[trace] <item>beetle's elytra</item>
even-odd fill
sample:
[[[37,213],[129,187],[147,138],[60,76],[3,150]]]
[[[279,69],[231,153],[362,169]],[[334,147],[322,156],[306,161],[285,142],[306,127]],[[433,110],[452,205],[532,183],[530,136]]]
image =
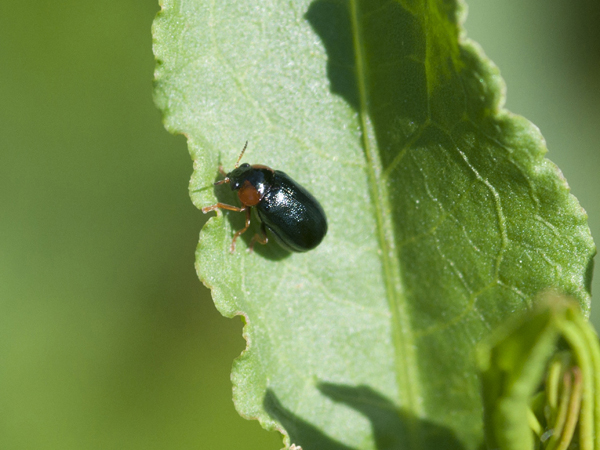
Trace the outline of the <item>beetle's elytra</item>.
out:
[[[282,171],[272,169],[264,165],[239,164],[247,146],[247,141],[233,170],[227,174],[220,166],[219,171],[226,177],[214,185],[230,184],[232,190],[236,191],[242,206],[238,207],[221,203],[202,208],[203,213],[221,209],[241,212],[246,211],[246,220],[244,228],[235,233],[231,246],[231,252],[234,252],[237,238],[250,227],[251,207],[255,207],[261,223],[261,234],[257,234],[252,238],[250,246],[251,251],[255,242],[266,244],[268,240],[266,230],[269,230],[283,247],[296,252],[303,252],[313,249],[320,244],[327,232],[327,220],[323,209],[313,195]]]

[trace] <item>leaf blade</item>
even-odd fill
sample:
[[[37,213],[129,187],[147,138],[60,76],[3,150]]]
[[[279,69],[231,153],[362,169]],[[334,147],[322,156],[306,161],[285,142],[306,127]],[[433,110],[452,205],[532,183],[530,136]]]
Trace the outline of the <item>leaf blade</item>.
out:
[[[543,159],[544,140],[530,123],[503,110],[503,86],[497,70],[471,42],[460,42],[462,4],[405,2],[318,2],[289,5],[271,1],[258,8],[236,5],[168,1],[155,27],[156,41],[176,39],[170,50],[155,49],[159,61],[157,96],[170,130],[187,133],[196,169],[190,187],[195,205],[201,207],[215,202],[211,185],[219,163],[232,164],[243,141],[250,138],[251,159],[286,170],[317,195],[328,214],[331,231],[319,249],[304,255],[285,255],[270,246],[253,255],[227,254],[231,235],[242,223],[231,214],[209,220],[201,236],[196,265],[201,279],[212,288],[216,306],[227,316],[245,313],[248,349],[234,367],[234,394],[239,412],[258,419],[268,428],[293,427],[290,410],[306,425],[290,433],[296,444],[380,446],[375,426],[349,398],[333,400],[318,390],[321,382],[336,383],[346,395],[369,398],[386,409],[391,403],[402,419],[390,432],[394,442],[409,442],[409,448],[433,448],[442,441],[421,437],[430,428],[458,447],[474,448],[482,437],[478,385],[471,350],[477,341],[514,311],[530,307],[534,293],[555,284],[577,297],[586,311],[590,295],[585,276],[593,248],[583,214],[552,164]],[[372,391],[349,391],[341,387],[365,385]],[[560,258],[560,252],[576,254],[576,261]],[[313,430],[306,418],[315,420],[321,428]],[[195,79],[202,80],[203,90],[192,86]],[[216,143],[229,143],[226,153]]]

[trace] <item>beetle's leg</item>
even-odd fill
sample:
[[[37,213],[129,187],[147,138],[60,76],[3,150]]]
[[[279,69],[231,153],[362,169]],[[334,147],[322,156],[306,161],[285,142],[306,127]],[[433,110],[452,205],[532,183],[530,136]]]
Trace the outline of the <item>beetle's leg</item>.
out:
[[[254,245],[255,241],[263,245],[267,243],[268,241],[267,235],[266,232],[266,227],[264,223],[262,223],[261,226],[261,234],[257,233],[254,236],[251,241],[249,249],[249,252],[253,252]]]
[[[221,185],[226,183],[230,183],[230,179],[225,176],[225,178],[221,180],[214,183],[215,186]]]
[[[237,212],[241,212],[246,210],[246,207],[238,207],[222,203],[218,203],[216,204],[211,206],[203,207],[201,211],[205,214],[211,211],[214,211],[218,209],[222,209],[229,210]]]
[[[219,165],[218,169],[221,174],[226,177],[227,175],[227,174],[222,165]]]
[[[233,238],[230,250],[231,253],[234,253],[235,249],[236,239],[248,229],[250,225],[251,213],[251,208],[247,208],[246,210],[245,208],[246,214],[246,220],[245,227],[237,232],[236,233]]]

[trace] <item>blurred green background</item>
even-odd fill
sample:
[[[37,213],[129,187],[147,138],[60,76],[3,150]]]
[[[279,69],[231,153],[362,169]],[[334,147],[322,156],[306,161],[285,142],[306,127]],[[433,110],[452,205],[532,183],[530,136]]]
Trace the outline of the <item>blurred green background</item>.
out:
[[[193,270],[194,251],[203,218],[189,200],[187,186],[192,167],[183,136],[174,137],[165,132],[151,96],[153,71],[150,26],[159,5],[153,0],[87,0],[0,1],[0,328],[0,449],[277,449],[282,446],[278,434],[263,432],[257,422],[242,420],[232,407],[229,374],[232,361],[244,348],[240,321],[221,318]],[[500,67],[508,85],[508,107],[538,124],[547,140],[551,158],[562,168],[576,196],[589,213],[593,235],[600,236],[600,178],[596,173],[600,165],[600,8],[595,0],[541,2],[472,0],[466,28]],[[600,326],[600,311],[593,310],[594,323]]]

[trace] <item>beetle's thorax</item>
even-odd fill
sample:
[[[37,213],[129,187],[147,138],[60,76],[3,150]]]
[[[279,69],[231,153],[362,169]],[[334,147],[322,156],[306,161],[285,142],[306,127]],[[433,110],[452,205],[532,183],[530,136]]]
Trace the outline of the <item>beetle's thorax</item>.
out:
[[[238,191],[238,196],[242,204],[249,206],[253,206],[257,205],[271,187],[274,171],[269,167],[262,165],[251,165],[244,163],[226,175],[233,190]]]

